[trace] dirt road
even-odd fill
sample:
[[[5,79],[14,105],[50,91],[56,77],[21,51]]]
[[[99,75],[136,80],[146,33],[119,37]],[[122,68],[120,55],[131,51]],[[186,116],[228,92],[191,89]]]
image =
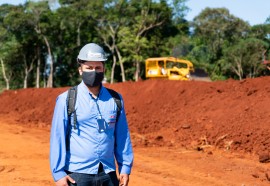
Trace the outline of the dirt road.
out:
[[[130,186],[163,186],[167,185],[174,186],[238,186],[263,186],[270,185],[270,181],[267,179],[267,175],[270,176],[270,168],[269,164],[265,164],[259,163],[257,157],[237,154],[231,154],[230,152],[220,151],[210,148],[206,152],[180,149],[171,149],[167,147],[134,147],[135,159],[133,171],[131,177]],[[0,186],[17,186],[21,185],[32,186],[43,186],[54,185],[50,172],[49,167],[48,155],[49,151],[49,129],[32,128],[8,123],[1,121],[0,150]]]

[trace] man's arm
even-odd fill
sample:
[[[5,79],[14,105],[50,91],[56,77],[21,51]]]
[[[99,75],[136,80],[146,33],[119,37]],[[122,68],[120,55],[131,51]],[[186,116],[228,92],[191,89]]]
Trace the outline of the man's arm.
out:
[[[126,178],[131,172],[131,170],[133,163],[133,152],[130,135],[126,118],[126,116],[123,101],[121,98],[122,102],[122,108],[117,124],[116,122],[115,131],[115,156],[118,164],[119,170],[119,174],[122,175],[126,174],[127,176],[123,176]]]
[[[59,180],[67,175],[64,170],[65,165],[66,153],[66,138],[67,118],[66,97],[62,93],[57,99],[54,111],[54,115],[53,116],[51,129],[50,144],[50,166],[53,177],[55,181]]]

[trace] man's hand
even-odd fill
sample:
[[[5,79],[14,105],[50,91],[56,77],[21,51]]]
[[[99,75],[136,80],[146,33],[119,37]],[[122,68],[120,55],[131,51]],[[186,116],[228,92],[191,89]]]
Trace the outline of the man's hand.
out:
[[[128,186],[129,178],[129,174],[120,174],[120,181],[119,186]]]
[[[55,182],[56,184],[56,186],[68,186],[68,184],[69,182],[74,183],[75,183],[75,180],[74,180],[68,175]]]

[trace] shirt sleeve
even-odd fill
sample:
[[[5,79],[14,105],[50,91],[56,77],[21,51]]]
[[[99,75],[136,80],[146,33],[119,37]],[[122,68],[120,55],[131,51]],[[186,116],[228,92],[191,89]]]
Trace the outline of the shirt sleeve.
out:
[[[51,129],[50,144],[50,166],[53,177],[55,181],[56,181],[62,178],[67,175],[64,170],[66,157],[66,139],[67,117],[66,98],[67,97],[62,94],[57,98],[53,116]]]
[[[115,131],[115,155],[117,163],[118,163],[119,173],[126,174],[130,174],[133,163],[134,156],[133,153],[132,145],[126,117],[126,115],[124,107],[123,99],[121,99],[122,101],[122,107],[118,121],[116,124]]]

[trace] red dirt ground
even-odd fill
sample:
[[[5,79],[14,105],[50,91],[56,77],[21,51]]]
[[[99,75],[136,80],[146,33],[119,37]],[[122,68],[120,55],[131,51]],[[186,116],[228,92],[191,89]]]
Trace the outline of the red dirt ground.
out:
[[[138,82],[129,82],[105,85],[121,93],[124,98],[128,121],[135,153],[134,167],[130,182],[131,186],[142,185],[211,185],[270,185],[270,111],[269,107],[270,99],[270,76],[240,81],[231,80],[214,82],[186,81],[150,80]],[[1,135],[0,140],[0,186],[3,180],[6,180],[3,185],[37,185],[53,185],[48,168],[47,156],[49,145],[49,129],[56,98],[61,93],[69,88],[60,88],[24,89],[3,92],[0,96]],[[16,170],[23,172],[22,168],[32,161],[36,160],[34,156],[23,164],[18,161],[18,168],[13,162],[17,159],[31,154],[35,146],[41,146],[41,152],[35,156],[40,158],[42,152],[43,162],[37,164],[44,168],[39,171],[44,171],[42,175],[47,174],[42,179],[39,174],[32,178],[29,172],[21,175],[13,175]],[[24,136],[35,139],[26,141]],[[39,181],[30,183],[31,178]],[[12,174],[12,184],[9,179]],[[13,132],[14,128],[20,132]],[[11,145],[15,148],[6,148]],[[19,145],[24,147],[18,150]]]

